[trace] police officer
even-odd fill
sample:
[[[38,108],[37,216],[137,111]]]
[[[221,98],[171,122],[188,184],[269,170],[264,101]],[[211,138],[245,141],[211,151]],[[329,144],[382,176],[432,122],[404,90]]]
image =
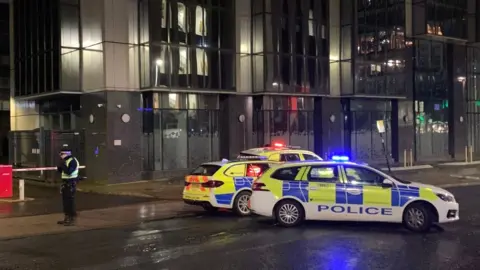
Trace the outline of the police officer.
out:
[[[59,154],[62,160],[61,164],[57,167],[57,171],[61,173],[62,182],[61,189],[62,199],[63,205],[63,209],[65,216],[64,220],[57,223],[66,226],[71,226],[75,224],[76,214],[75,205],[75,201],[76,185],[79,178],[79,163],[77,159],[72,156],[71,150],[65,148],[60,151]]]

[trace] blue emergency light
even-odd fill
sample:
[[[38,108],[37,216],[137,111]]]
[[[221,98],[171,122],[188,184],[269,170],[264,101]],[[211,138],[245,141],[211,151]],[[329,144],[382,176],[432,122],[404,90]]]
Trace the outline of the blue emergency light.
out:
[[[335,155],[330,158],[334,161],[341,161],[346,162],[344,161],[349,161],[349,157],[347,156],[337,155]]]

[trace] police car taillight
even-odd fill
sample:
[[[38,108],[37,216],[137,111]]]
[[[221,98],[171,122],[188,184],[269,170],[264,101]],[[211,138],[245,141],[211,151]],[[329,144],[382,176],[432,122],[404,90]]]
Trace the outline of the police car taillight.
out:
[[[253,183],[252,188],[253,191],[270,191],[265,187],[267,186],[263,183]]]
[[[201,187],[208,188],[214,188],[222,186],[224,183],[225,182],[214,180],[213,180],[200,184],[203,186]]]
[[[248,167],[247,172],[247,177],[259,177],[262,173],[262,168],[258,166],[256,166],[252,165]]]

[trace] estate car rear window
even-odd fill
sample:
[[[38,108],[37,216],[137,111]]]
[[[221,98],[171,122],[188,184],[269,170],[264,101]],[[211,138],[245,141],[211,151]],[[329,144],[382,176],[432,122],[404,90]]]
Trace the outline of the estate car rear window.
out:
[[[201,165],[191,172],[190,175],[209,176],[213,176],[221,167],[222,166],[214,165]]]
[[[303,154],[303,156],[306,161],[313,160],[320,160],[320,158],[316,156],[308,154]]]
[[[297,154],[282,154],[281,156],[281,160],[279,160],[284,162],[288,161],[299,161],[301,160],[299,155]]]
[[[293,181],[297,175],[301,167],[289,167],[287,168],[283,168],[279,169],[272,174],[271,177],[275,179],[282,180],[288,180]]]

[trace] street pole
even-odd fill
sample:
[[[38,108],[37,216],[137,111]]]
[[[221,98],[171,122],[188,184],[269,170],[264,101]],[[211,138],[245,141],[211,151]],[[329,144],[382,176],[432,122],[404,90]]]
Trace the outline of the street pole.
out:
[[[383,137],[383,133],[380,133],[382,144],[383,150],[385,155],[388,171],[391,172],[391,169],[389,161],[388,154],[384,138]]]

